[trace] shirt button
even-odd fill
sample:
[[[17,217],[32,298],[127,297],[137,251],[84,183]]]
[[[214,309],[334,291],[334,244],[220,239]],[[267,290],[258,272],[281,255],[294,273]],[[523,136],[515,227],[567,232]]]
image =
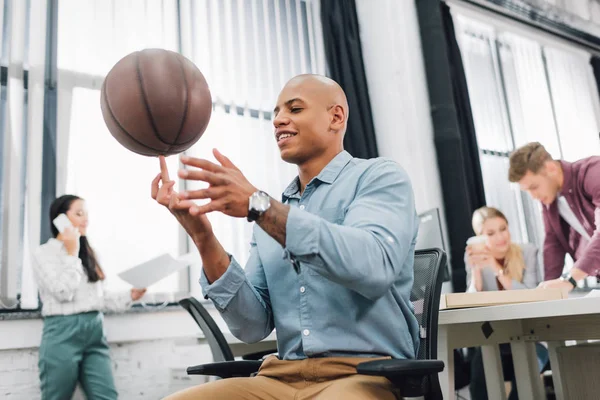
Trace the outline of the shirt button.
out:
[[[306,329],[303,331],[303,335],[305,336],[309,336],[310,332],[308,329]]]
[[[306,289],[305,288],[303,285],[300,289],[300,292],[303,293],[304,293]]]
[[[306,209],[305,208],[305,205],[301,205],[298,207],[302,210]]]

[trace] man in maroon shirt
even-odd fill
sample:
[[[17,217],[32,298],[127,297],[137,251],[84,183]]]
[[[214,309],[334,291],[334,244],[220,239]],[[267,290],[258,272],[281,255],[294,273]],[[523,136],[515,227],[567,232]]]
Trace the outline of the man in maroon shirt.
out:
[[[532,142],[514,151],[510,157],[509,181],[518,183],[521,189],[528,192],[533,198],[543,203],[543,217],[545,228],[544,255],[544,282],[539,286],[547,288],[562,288],[573,289],[579,281],[589,276],[598,276],[600,272],[600,234],[597,228],[600,223],[600,157],[594,156],[571,163],[561,160],[553,160],[551,156],[539,142]],[[565,256],[568,252],[576,263],[568,273],[561,277]]]

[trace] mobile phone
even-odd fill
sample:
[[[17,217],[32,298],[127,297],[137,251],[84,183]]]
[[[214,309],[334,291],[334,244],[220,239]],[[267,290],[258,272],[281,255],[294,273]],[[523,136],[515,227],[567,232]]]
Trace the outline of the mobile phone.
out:
[[[467,246],[470,246],[473,252],[476,253],[482,253],[486,251],[487,245],[487,240],[486,236],[480,235],[481,236],[476,236],[472,237],[467,240]]]
[[[63,233],[66,228],[69,227],[73,228],[73,226],[70,221],[66,214],[62,213],[61,212],[53,221],[53,223],[59,232],[59,233]]]
[[[487,242],[487,238],[485,236],[481,235],[482,236],[474,236],[469,238],[466,243],[468,245],[484,244]]]

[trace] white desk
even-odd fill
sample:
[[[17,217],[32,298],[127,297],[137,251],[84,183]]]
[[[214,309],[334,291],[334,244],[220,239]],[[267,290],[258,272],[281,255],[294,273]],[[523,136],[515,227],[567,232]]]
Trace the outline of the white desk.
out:
[[[564,340],[583,340],[600,339],[600,297],[582,297],[562,300],[487,307],[441,311],[439,315],[438,346],[438,358],[445,362],[445,369],[440,375],[440,382],[445,399],[454,399],[454,387],[453,350],[457,348],[482,346],[482,351],[489,399],[506,399],[498,346],[501,343],[510,343],[512,348],[515,371],[520,398],[529,399],[543,398],[542,385],[539,376],[534,342],[539,341],[548,341],[555,386],[558,400],[564,399],[560,379],[555,378],[561,375],[556,357],[556,348],[564,344]],[[486,336],[482,327],[487,322],[491,326],[492,332]]]

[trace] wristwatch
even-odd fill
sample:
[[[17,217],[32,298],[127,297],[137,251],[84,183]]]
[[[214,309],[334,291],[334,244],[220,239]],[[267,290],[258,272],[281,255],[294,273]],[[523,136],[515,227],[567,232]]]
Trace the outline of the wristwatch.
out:
[[[248,212],[247,219],[250,222],[256,221],[261,215],[269,209],[271,204],[269,195],[264,192],[259,190],[251,195],[249,198],[249,208]]]
[[[577,281],[569,274],[563,276],[560,278],[564,281],[567,281],[573,285],[573,288],[576,288],[577,286]]]

